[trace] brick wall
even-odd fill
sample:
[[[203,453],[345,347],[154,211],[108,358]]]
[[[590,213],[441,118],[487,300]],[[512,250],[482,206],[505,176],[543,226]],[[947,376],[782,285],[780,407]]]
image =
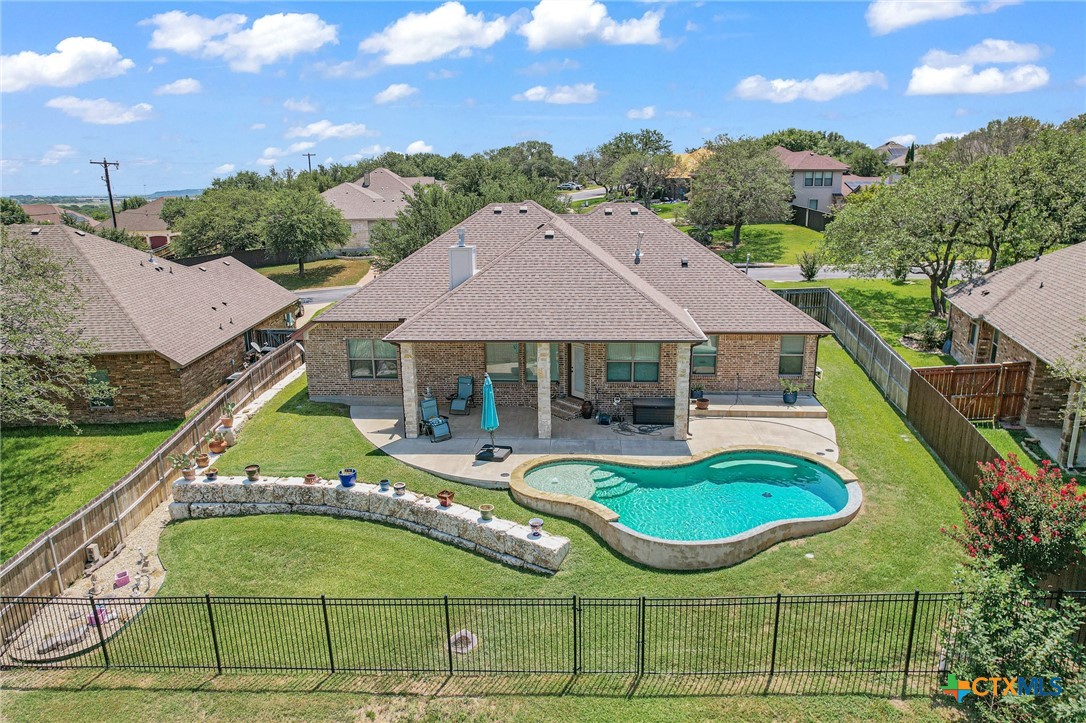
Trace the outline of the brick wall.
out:
[[[757,392],[781,391],[779,369],[780,337],[775,335],[729,335],[719,335],[716,371],[715,375],[691,374],[691,385],[701,384],[706,392],[735,392],[738,373],[738,387],[740,391]],[[803,373],[795,379],[803,391],[809,392],[813,390],[816,365],[818,339],[817,335],[807,335],[805,339]]]
[[[79,424],[98,423],[119,423],[181,419],[185,414],[179,377],[168,361],[159,355],[148,353],[136,354],[101,355],[92,358],[91,362],[96,369],[108,371],[110,385],[115,388],[112,408],[91,409],[88,400],[80,398],[68,402],[72,420]]]
[[[245,353],[244,336],[238,336],[217,349],[198,359],[191,364],[178,370],[186,415],[223,388],[226,383],[226,377],[242,370]]]
[[[951,347],[951,356],[959,363],[965,364],[973,363],[974,355],[974,347],[969,344],[969,340],[972,318],[956,307],[950,306],[948,321],[948,327],[950,331],[952,340]]]
[[[306,363],[310,397],[387,397],[398,401],[402,396],[401,380],[359,380],[350,378],[347,353],[347,339],[381,339],[398,326],[398,322],[376,323],[354,322],[339,323],[318,322],[305,332]]]

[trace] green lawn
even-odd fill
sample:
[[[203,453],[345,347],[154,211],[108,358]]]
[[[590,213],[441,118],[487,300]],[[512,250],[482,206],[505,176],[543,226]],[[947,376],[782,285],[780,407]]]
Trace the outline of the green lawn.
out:
[[[911,280],[901,283],[886,279],[817,279],[813,282],[762,282],[769,288],[791,288],[830,287],[863,319],[913,367],[957,364],[950,355],[915,351],[900,344],[904,323],[927,320],[932,310],[927,280]]]
[[[80,434],[52,427],[4,428],[0,443],[3,482],[0,486],[0,558],[7,559],[48,528],[76,510],[127,473],[169,436],[182,422],[106,425],[83,425]]]
[[[987,426],[977,425],[978,430],[992,445],[1001,456],[1006,459],[1011,454],[1017,455],[1019,465],[1024,469],[1030,472],[1035,472],[1038,466],[1022,445],[1019,440],[1028,433],[1023,432],[1018,438],[1007,430],[1002,428]]]
[[[686,213],[688,203],[674,202],[672,203],[653,203],[651,209],[660,217],[666,219],[675,219]]]
[[[731,249],[732,227],[712,231],[714,246],[725,247],[721,252],[722,257],[734,263],[746,262],[749,253],[751,263],[773,263],[785,265],[797,265],[797,256],[805,251],[814,252],[818,247],[823,237],[822,233],[793,224],[754,224],[744,225],[741,230],[741,243],[736,249]],[[693,226],[676,226],[682,231],[689,232]]]
[[[291,264],[258,268],[257,271],[289,290],[354,285],[369,271],[370,262],[363,260],[326,259],[305,263],[305,276],[298,276],[297,264]]]

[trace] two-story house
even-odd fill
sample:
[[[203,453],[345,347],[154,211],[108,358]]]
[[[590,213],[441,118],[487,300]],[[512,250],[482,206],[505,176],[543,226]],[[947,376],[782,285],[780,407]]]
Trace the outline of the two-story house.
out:
[[[817,154],[812,151],[791,151],[781,146],[776,146],[771,150],[774,154],[791,173],[794,196],[793,205],[806,209],[825,212],[842,200],[842,175],[849,169],[846,164],[831,157]]]

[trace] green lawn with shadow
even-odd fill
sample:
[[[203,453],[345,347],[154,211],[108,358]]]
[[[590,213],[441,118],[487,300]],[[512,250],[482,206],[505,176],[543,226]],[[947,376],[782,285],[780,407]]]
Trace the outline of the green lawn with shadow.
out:
[[[299,277],[297,263],[255,269],[260,273],[289,290],[355,285],[369,270],[370,262],[362,260],[327,259],[305,263],[305,275]]]

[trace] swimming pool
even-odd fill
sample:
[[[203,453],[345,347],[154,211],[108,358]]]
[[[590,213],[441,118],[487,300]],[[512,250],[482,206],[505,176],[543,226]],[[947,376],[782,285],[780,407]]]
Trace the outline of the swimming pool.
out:
[[[638,562],[671,569],[694,569],[732,565],[782,540],[827,531],[847,523],[859,510],[862,496],[854,475],[842,466],[813,456],[778,448],[719,449],[677,464],[631,463],[622,459],[585,457],[538,459],[519,467],[510,486],[516,499],[533,508],[585,521],[612,546]]]

